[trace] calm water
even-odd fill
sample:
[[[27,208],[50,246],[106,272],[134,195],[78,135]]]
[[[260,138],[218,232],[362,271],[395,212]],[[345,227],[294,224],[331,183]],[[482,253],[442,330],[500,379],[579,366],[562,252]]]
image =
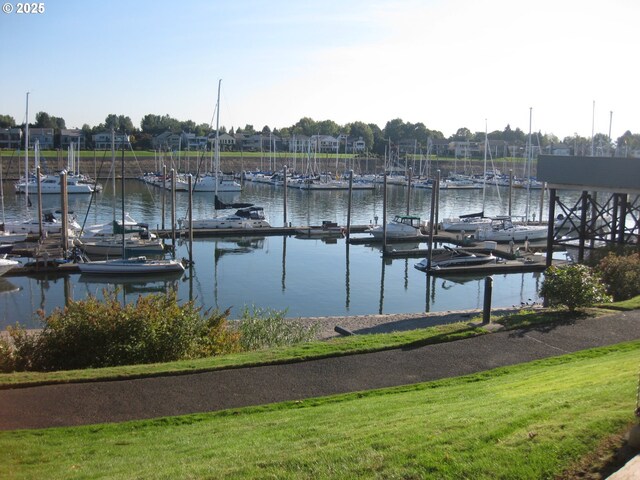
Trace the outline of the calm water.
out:
[[[263,237],[196,239],[193,248],[193,266],[180,278],[155,278],[144,283],[131,279],[121,285],[121,297],[131,302],[141,294],[176,289],[181,300],[193,299],[205,308],[232,309],[232,317],[239,316],[243,308],[255,306],[287,311],[288,317],[400,313],[482,308],[484,278],[427,279],[426,275],[412,267],[419,259],[382,260],[379,248],[361,245],[347,246],[342,238],[330,244],[319,240],[269,236]],[[102,289],[114,286],[75,274],[64,277],[7,277],[0,279],[0,327],[19,322],[32,326],[40,325],[36,313],[40,309],[49,312],[64,305],[66,299],[82,299],[91,294],[101,296]],[[323,219],[346,224],[348,199],[347,191],[304,192],[288,189],[287,221],[295,225],[320,224]],[[537,300],[541,274],[494,275],[493,306],[509,306]],[[154,226],[162,224],[161,192],[132,179],[126,183],[125,209],[137,220]],[[272,226],[284,225],[283,187],[247,183],[241,193],[223,196],[221,200],[248,202],[263,206]],[[113,214],[113,193],[108,185],[89,207],[90,195],[70,195],[69,204],[81,224],[88,210],[87,225],[109,221]],[[382,189],[353,192],[352,224],[363,224],[383,220]],[[441,191],[440,217],[482,210],[482,190],[469,191]],[[489,215],[508,214],[507,189],[492,187],[486,193],[485,212]],[[6,219],[20,217],[26,210],[24,196],[14,196],[11,184],[5,184],[4,206]],[[406,210],[406,187],[388,186],[388,217]],[[411,212],[428,220],[431,190],[415,189],[411,199]],[[196,193],[194,197],[194,219],[212,215],[213,193]],[[524,215],[526,208],[526,190],[514,190],[512,215]],[[177,193],[177,219],[186,216],[188,201],[187,193]],[[539,216],[540,191],[532,191],[529,213]],[[43,208],[60,208],[60,199],[56,194],[43,197]],[[187,245],[178,241],[175,252],[178,258],[188,257]],[[170,213],[167,200],[164,225],[169,226]],[[120,214],[119,192],[116,191],[118,219]],[[37,212],[34,197],[31,212]]]

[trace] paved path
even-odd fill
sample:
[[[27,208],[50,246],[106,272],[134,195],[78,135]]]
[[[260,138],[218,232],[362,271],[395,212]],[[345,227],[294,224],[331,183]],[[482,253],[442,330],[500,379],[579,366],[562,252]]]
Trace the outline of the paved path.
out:
[[[587,319],[566,324],[496,333],[448,343],[310,361],[292,364],[223,370],[213,372],[128,380],[56,385],[0,390],[0,430],[39,428],[113,422],[204,412],[415,383],[462,375],[600,346],[640,339],[640,310]]]

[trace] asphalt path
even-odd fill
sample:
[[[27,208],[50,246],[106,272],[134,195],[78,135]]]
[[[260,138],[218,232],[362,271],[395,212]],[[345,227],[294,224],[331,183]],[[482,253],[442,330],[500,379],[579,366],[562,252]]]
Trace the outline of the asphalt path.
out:
[[[125,380],[48,385],[0,390],[0,430],[6,430],[72,426],[153,418],[206,412],[410,384],[457,376],[564,354],[590,348],[640,339],[640,310],[586,319],[558,325],[498,332],[482,336],[435,345],[415,346],[372,353],[329,358],[289,364],[231,369],[200,373]]]

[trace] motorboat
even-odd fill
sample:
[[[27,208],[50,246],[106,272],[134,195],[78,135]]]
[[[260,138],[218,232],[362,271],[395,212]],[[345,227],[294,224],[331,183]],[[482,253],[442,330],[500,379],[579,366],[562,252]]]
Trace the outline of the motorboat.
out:
[[[143,255],[136,257],[105,260],[82,262],[77,263],[78,268],[82,274],[117,275],[152,275],[174,272],[184,272],[185,268],[181,261],[170,259],[149,259]]]
[[[422,233],[422,229],[425,225],[418,216],[404,215],[396,215],[392,221],[386,223],[386,235],[388,239],[401,238],[403,239],[408,238],[422,237],[426,236]],[[382,239],[384,231],[382,225],[377,225],[364,231],[370,234],[376,239]]]
[[[4,258],[0,258],[0,276],[4,275],[6,273],[20,264],[21,263],[15,260]]]
[[[5,231],[12,233],[40,234],[40,223],[36,218],[31,220],[21,221],[5,222],[4,227]],[[57,217],[58,211],[48,210],[42,214],[42,227],[45,232],[50,233],[61,233],[63,225],[62,219]],[[69,214],[67,218],[67,228],[70,234],[74,234],[78,231],[82,228],[78,223],[73,215]]]
[[[547,238],[548,230],[547,226],[519,225],[514,225],[510,216],[501,216],[493,218],[490,224],[477,229],[475,234],[478,239],[484,241],[509,242],[513,240],[515,242],[538,240]]]
[[[487,226],[491,223],[492,219],[480,215],[478,216],[466,216],[443,218],[440,225],[443,230],[450,231],[459,231],[472,232],[482,227]]]
[[[28,233],[14,233],[6,231],[0,231],[0,243],[5,244],[10,244],[22,242],[26,241]]]
[[[261,207],[251,206],[238,209],[235,213],[228,215],[218,216],[206,219],[193,220],[191,224],[188,219],[181,219],[181,228],[187,229],[191,228],[196,229],[230,229],[234,228],[239,229],[266,228],[271,227],[264,214],[264,209]]]
[[[473,252],[459,248],[453,248],[445,246],[443,250],[434,254],[431,259],[431,270],[437,270],[443,268],[480,265],[496,263],[496,257],[490,253],[489,254]],[[413,266],[420,271],[427,271],[429,260],[427,257]]]

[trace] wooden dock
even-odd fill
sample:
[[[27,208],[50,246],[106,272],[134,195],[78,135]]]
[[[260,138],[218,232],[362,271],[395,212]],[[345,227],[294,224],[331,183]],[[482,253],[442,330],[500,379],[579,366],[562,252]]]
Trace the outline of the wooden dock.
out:
[[[477,241],[471,236],[462,237],[459,233],[440,231],[433,237],[434,243],[447,243],[462,247],[472,252],[493,253],[500,260],[495,264],[460,267],[453,267],[431,272],[435,275],[460,274],[490,275],[494,273],[536,272],[545,270],[546,265],[546,241],[530,242],[529,251],[525,252],[522,243],[516,244],[512,247],[508,244],[491,245],[496,248],[486,249],[486,242]],[[79,272],[78,266],[72,262],[65,260],[60,235],[50,235],[42,241],[32,238],[28,241],[15,246],[11,255],[34,259],[24,265],[11,270],[4,275],[11,276],[47,274],[66,274]],[[252,229],[193,229],[194,238],[244,237],[285,236],[296,236],[299,230],[320,227],[306,226],[289,226]],[[429,237],[425,236],[418,239],[402,239],[387,243],[387,247],[382,256],[389,259],[404,258],[426,258],[429,253],[428,248],[415,248],[415,244],[427,246]],[[383,244],[380,240],[364,234],[370,225],[356,225],[351,227],[350,245],[360,245]],[[160,238],[169,239],[173,237],[173,230],[165,230],[154,231]],[[183,240],[188,237],[188,230],[175,229],[176,239]],[[564,262],[553,261],[555,265]]]

